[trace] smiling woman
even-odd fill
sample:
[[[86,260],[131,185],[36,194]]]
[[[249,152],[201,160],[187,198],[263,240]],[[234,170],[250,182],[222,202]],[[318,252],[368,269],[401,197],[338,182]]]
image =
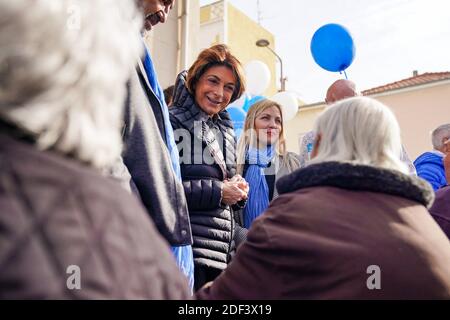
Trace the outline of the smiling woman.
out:
[[[175,85],[173,105],[170,110],[171,121],[180,154],[183,184],[188,204],[194,242],[193,247],[195,267],[195,285],[197,289],[204,283],[212,280],[225,268],[230,259],[230,254],[234,249],[233,236],[244,229],[236,230],[231,205],[237,210],[244,205],[247,197],[248,185],[241,176],[236,175],[235,138],[232,122],[228,113],[225,109],[230,103],[239,98],[245,89],[242,69],[239,61],[233,56],[225,45],[217,45],[201,52],[197,59],[188,71],[180,74]]]
[[[235,89],[235,78],[231,70],[224,66],[216,66],[211,68],[202,75],[199,80],[195,92],[195,99],[201,109],[207,114],[211,116],[215,115],[227,106],[230,102],[233,93]]]
[[[249,198],[245,209],[240,211],[238,215],[240,225],[248,229],[254,220],[266,210],[270,201],[278,197],[278,192],[276,187],[276,183],[282,176],[286,175],[299,168],[300,163],[297,155],[291,152],[287,152],[285,143],[283,121],[281,107],[277,102],[266,99],[264,99],[252,105],[248,111],[244,126],[244,132],[239,141],[237,152],[237,173],[245,177],[250,186]]]

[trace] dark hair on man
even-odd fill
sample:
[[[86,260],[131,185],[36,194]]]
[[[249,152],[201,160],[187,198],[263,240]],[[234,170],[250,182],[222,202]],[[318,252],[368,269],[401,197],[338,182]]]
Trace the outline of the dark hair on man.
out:
[[[169,108],[172,104],[173,97],[174,91],[174,85],[172,85],[163,90],[165,101],[168,107],[169,105]]]

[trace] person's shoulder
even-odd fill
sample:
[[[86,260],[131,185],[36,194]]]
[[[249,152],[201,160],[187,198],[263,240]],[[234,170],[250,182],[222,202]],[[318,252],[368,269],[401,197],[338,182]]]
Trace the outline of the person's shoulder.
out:
[[[294,170],[300,167],[300,160],[298,154],[291,152],[288,151],[285,156],[286,161],[290,167],[291,170]]]
[[[173,129],[176,129],[184,127],[189,121],[192,115],[190,111],[183,106],[177,106],[175,105],[170,108],[169,109],[169,118]]]
[[[291,159],[298,160],[298,154],[294,152],[288,151],[287,151],[285,156],[287,159]]]
[[[443,186],[439,189],[436,192],[436,198],[440,196],[442,196],[446,198],[450,201],[450,185],[447,185]]]
[[[414,161],[414,166],[418,167],[419,166],[427,166],[433,164],[442,165],[443,167],[443,155],[438,152],[426,152],[422,154]]]
[[[444,155],[441,152],[437,151],[428,151],[423,153],[416,159],[442,159]]]

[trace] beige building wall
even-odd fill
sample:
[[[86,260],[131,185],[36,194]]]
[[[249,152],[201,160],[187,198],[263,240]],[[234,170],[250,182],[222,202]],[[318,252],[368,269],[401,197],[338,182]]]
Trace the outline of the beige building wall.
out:
[[[158,79],[163,89],[170,85],[174,84],[176,75],[186,67],[191,65],[198,55],[198,37],[196,36],[199,32],[200,11],[199,0],[180,0],[175,2],[175,5],[169,14],[168,19],[164,24],[159,24],[151,31],[146,33],[144,38],[146,43],[150,50],[155,67],[158,75]],[[184,53],[186,49],[186,59],[184,59]],[[183,24],[183,19],[186,19],[186,24]],[[185,27],[187,27],[187,33],[185,33]]]
[[[274,35],[254,21],[230,4],[228,4],[228,44],[232,51],[244,66],[252,60],[259,60],[265,63],[269,68],[271,75],[271,80],[268,88],[263,94],[268,97],[274,95],[277,91],[277,85],[280,81],[277,81],[276,64],[276,56],[266,48],[256,47],[256,41],[260,39],[267,39],[270,43],[271,48],[275,48],[275,40]]]
[[[305,108],[300,107],[299,111],[295,117],[289,121],[286,122],[284,127],[285,131],[286,145],[287,149],[292,152],[299,153],[299,144],[300,140],[306,132],[311,131],[313,128],[314,123],[318,116],[325,108],[325,104],[320,104],[319,104]]]
[[[416,159],[421,153],[432,149],[430,132],[441,124],[450,123],[450,81],[448,81],[422,86],[420,89],[414,88],[405,89],[396,93],[392,93],[373,97],[389,106],[395,114],[399,122],[402,133],[402,138],[406,149],[412,160]]]
[[[261,48],[256,46],[256,41],[261,38],[268,39],[274,49],[275,41],[274,36],[268,31],[233,6],[227,1],[221,0],[206,6],[201,7],[200,16],[200,35],[199,40],[200,46],[200,50],[219,43],[224,43],[228,45],[233,53],[241,62],[243,66],[252,60],[259,60],[265,63],[269,68],[271,75],[271,80],[268,88],[264,93],[265,96],[271,96],[277,92],[277,85],[279,82],[276,75],[276,57],[266,48]]]
[[[432,149],[431,138],[431,131],[440,125],[446,123],[450,123],[450,81],[443,81],[417,87],[407,88],[402,90],[392,91],[377,95],[371,96],[389,106],[396,116],[401,129],[403,143],[412,161],[422,153]],[[304,134],[312,129],[315,121],[319,115],[325,108],[325,104],[318,104],[314,106],[308,106],[305,108],[300,108],[298,113],[295,118],[285,124],[285,131],[288,151],[299,153],[299,140]]]
[[[200,12],[200,22],[199,45],[199,51],[208,48],[213,45],[227,42],[225,31],[225,25],[226,7],[224,1],[219,1],[212,4],[205,6],[201,7]]]

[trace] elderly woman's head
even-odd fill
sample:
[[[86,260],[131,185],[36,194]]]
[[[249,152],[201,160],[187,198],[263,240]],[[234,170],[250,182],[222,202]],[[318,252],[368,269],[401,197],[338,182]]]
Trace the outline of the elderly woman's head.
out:
[[[239,98],[245,90],[245,85],[242,67],[238,59],[231,54],[227,46],[223,45],[216,45],[202,51],[199,55],[197,59],[188,71],[187,80],[186,84],[189,91],[193,95],[198,106],[206,113],[210,116],[216,114],[228,106],[232,102]]]
[[[385,105],[373,99],[365,97],[356,97],[341,101],[329,107],[320,116],[315,124],[316,140],[311,164],[328,161],[340,161],[398,170],[407,173],[407,167],[400,161],[401,147],[400,127],[392,111]]]
[[[134,1],[115,1],[101,0],[83,1],[61,0],[56,1],[0,0],[0,114],[0,118],[32,136],[40,149],[51,149],[66,154],[97,167],[104,167],[121,154],[121,141],[120,130],[122,109],[126,91],[126,82],[130,75],[133,63],[140,47],[139,31],[142,24],[142,19],[137,12]]]

